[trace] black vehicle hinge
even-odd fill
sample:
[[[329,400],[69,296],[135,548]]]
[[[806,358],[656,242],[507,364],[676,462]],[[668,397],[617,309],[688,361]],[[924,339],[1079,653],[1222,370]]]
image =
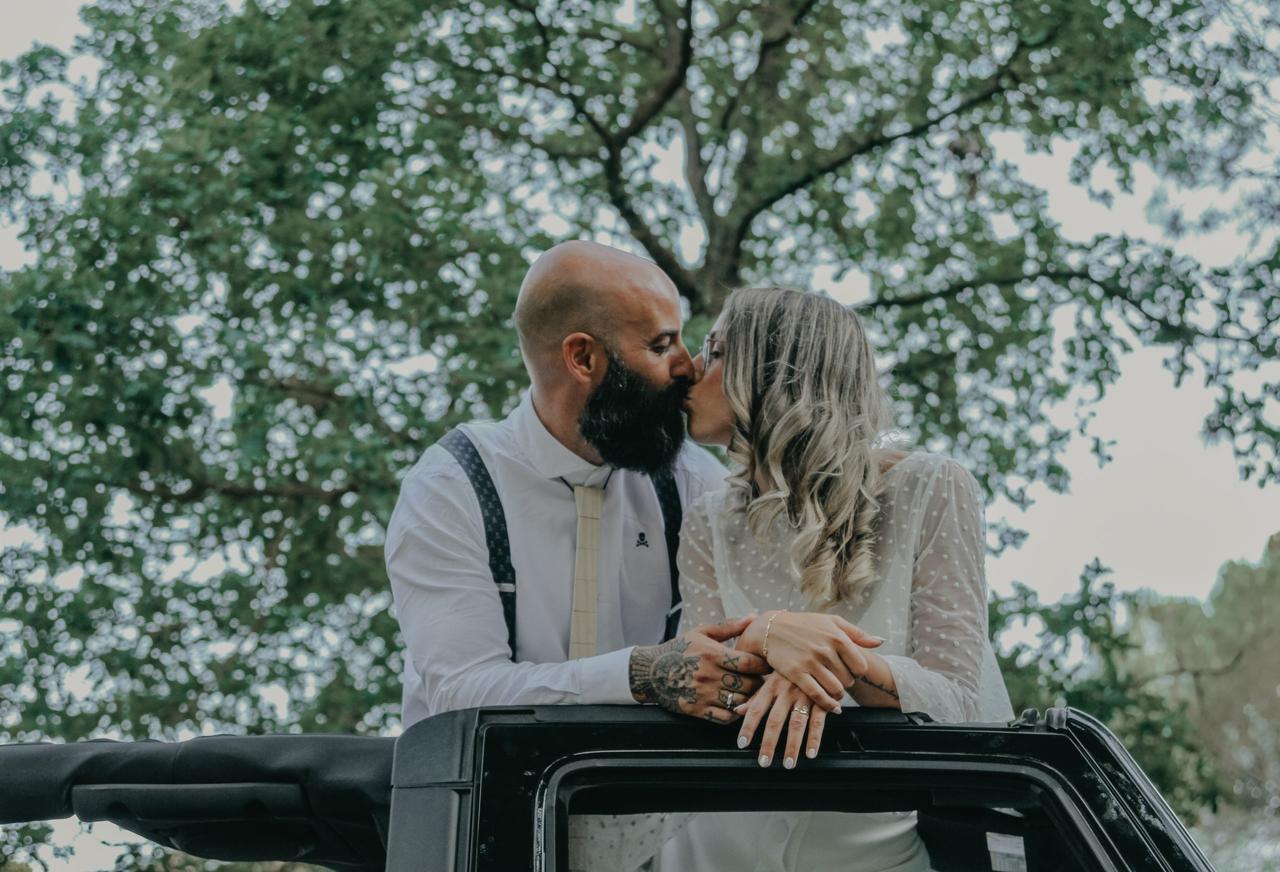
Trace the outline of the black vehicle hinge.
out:
[[[1017,720],[1012,722],[1010,726],[1032,730],[1061,732],[1067,730],[1068,718],[1068,709],[1061,707],[1052,707],[1046,710],[1043,721],[1040,718],[1039,710],[1032,708],[1025,709]]]
[[[1045,727],[1049,730],[1057,732],[1061,732],[1067,730],[1069,710],[1064,707],[1054,707],[1047,710],[1045,714]]]

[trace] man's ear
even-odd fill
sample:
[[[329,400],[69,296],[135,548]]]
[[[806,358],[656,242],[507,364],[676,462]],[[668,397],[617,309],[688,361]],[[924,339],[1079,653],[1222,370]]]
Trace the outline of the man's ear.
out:
[[[594,386],[598,381],[607,367],[607,360],[602,343],[588,333],[576,332],[568,335],[563,339],[561,349],[563,362],[570,377],[581,383]]]

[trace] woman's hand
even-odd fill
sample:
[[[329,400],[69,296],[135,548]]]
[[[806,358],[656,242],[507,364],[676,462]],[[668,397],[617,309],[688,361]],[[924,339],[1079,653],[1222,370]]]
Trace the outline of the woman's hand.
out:
[[[784,753],[783,768],[794,769],[802,744],[806,744],[806,756],[813,759],[817,755],[827,714],[825,710],[817,706],[794,684],[776,672],[766,677],[762,687],[746,702],[736,708],[736,712],[743,715],[743,722],[738,739],[738,748],[744,748],[751,742],[762,719],[765,723],[758,760],[760,766],[767,768],[775,757],[775,748],[784,725],[788,732]],[[805,743],[806,730],[809,740]]]
[[[770,666],[823,708],[832,712],[840,712],[839,701],[845,690],[868,671],[868,661],[862,649],[878,647],[885,640],[869,634],[842,618],[830,614],[777,611],[757,615],[737,643],[737,650],[765,656],[765,643],[767,634],[767,660]]]

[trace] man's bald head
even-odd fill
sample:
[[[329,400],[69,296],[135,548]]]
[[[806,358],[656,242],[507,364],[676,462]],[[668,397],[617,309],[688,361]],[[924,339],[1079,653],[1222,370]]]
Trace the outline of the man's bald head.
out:
[[[538,258],[527,273],[520,290],[515,312],[515,323],[521,347],[532,373],[536,361],[559,355],[561,343],[571,333],[584,332],[606,342],[630,295],[659,292],[676,293],[669,278],[652,262],[611,247],[587,241],[570,241],[553,247]]]
[[[560,244],[539,257],[525,276],[516,305],[515,320],[524,361],[531,380],[531,404],[543,425],[564,445],[589,462],[653,473],[669,468],[684,439],[683,402],[697,374],[683,341],[680,296],[670,278],[652,262],[603,245],[577,241]]]

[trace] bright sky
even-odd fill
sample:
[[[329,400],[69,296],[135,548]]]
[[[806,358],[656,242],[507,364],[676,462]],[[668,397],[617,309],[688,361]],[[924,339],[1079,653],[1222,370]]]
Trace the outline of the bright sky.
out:
[[[1212,405],[1211,392],[1189,381],[1177,390],[1159,365],[1160,351],[1145,348],[1124,359],[1121,378],[1095,410],[1094,432],[1115,440],[1114,461],[1100,469],[1082,441],[1064,458],[1073,478],[1071,492],[1062,496],[1034,487],[1035,504],[1024,513],[998,503],[989,510],[989,519],[1006,516],[1031,534],[1023,547],[987,564],[992,589],[1005,592],[1016,579],[1029,584],[1049,601],[1073,590],[1082,567],[1096,556],[1115,570],[1114,578],[1122,588],[1151,587],[1167,595],[1204,597],[1214,584],[1220,564],[1229,559],[1258,560],[1268,536],[1280,531],[1280,488],[1259,489],[1254,483],[1241,483],[1227,446],[1205,447],[1199,435],[1203,417]],[[1067,155],[1023,157],[1015,140],[996,144],[1003,156],[1020,161],[1030,177],[1050,190],[1050,213],[1073,235],[1084,240],[1099,232],[1124,230],[1133,235],[1159,239],[1159,231],[1145,220],[1144,205],[1153,188],[1150,177],[1144,178],[1135,196],[1119,198],[1111,209],[1099,206],[1066,182]],[[10,59],[40,41],[67,49],[79,28],[76,0],[0,0],[0,58]],[[125,835],[110,827],[96,827],[96,837],[78,836],[74,822],[58,825],[58,842],[76,842],[77,855],[59,868],[80,869],[109,865],[115,852],[99,840]],[[1215,262],[1234,254],[1236,241],[1222,237],[1188,242],[1186,252]],[[12,228],[0,224],[0,268],[14,268],[27,261]],[[856,275],[851,283],[823,288],[850,302],[860,297]]]

